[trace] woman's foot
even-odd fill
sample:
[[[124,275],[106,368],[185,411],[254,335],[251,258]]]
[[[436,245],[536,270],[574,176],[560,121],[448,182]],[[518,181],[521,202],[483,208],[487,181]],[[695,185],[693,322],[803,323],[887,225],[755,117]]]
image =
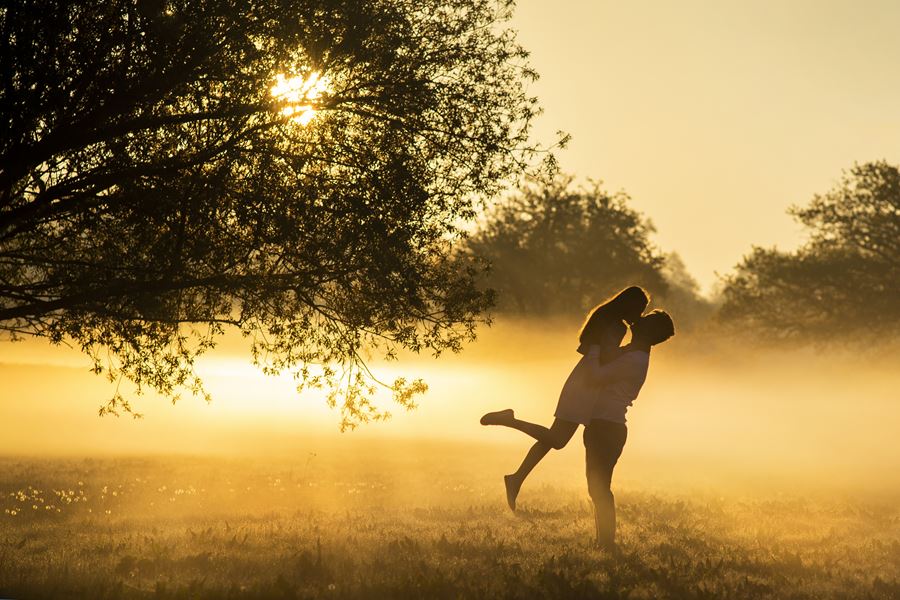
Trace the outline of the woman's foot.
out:
[[[516,500],[521,487],[522,483],[515,475],[505,475],[504,480],[506,491],[507,502],[511,510],[514,512],[516,511]]]
[[[514,417],[514,413],[513,409],[506,409],[500,411],[492,412],[485,414],[480,420],[481,425],[504,425],[511,421]]]

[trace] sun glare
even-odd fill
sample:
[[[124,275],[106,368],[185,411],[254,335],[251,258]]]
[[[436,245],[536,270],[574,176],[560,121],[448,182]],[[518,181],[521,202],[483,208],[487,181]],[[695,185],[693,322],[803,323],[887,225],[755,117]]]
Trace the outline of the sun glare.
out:
[[[280,111],[281,115],[288,117],[305,126],[315,117],[316,111],[315,101],[328,89],[329,79],[318,72],[313,72],[308,75],[287,76],[283,74],[277,74],[275,83],[271,88],[271,95],[284,103]]]

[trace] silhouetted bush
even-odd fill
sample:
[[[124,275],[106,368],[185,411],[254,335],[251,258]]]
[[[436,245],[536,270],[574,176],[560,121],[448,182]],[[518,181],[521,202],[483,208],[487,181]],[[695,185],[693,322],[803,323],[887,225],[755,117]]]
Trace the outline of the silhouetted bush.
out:
[[[498,310],[503,313],[541,317],[562,314],[580,314],[622,288],[631,285],[639,285],[651,291],[655,304],[665,303],[678,320],[679,313],[692,315],[686,319],[692,323],[703,316],[706,304],[699,296],[697,285],[676,254],[663,255],[649,239],[654,229],[648,219],[628,205],[629,197],[623,192],[608,194],[596,182],[580,189],[573,186],[571,177],[560,177],[541,184],[534,183],[500,202],[487,212],[478,229],[467,241],[467,250],[492,264],[484,284],[497,292]]]
[[[756,247],[724,281],[721,308],[718,315],[720,322],[761,340],[786,339],[827,341],[854,340],[865,343],[887,341],[900,330],[900,170],[882,161],[854,166],[831,191],[823,195],[816,195],[806,208],[793,207],[790,212],[809,229],[810,241],[796,251],[788,252]]]

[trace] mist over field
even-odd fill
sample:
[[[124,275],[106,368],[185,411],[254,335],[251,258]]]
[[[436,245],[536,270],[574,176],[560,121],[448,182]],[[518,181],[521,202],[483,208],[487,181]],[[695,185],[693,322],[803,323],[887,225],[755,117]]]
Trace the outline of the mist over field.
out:
[[[391,407],[387,393],[379,400],[394,413],[386,422],[365,424],[348,433],[338,432],[339,411],[326,408],[322,394],[312,390],[298,395],[289,376],[268,377],[246,363],[239,354],[240,340],[233,340],[198,364],[214,400],[209,404],[187,394],[174,405],[155,395],[131,397],[143,418],[96,416],[96,410],[116,387],[91,374],[79,355],[60,352],[51,355],[52,364],[41,363],[48,355],[27,343],[6,345],[0,370],[5,383],[0,419],[4,424],[0,453],[27,456],[71,456],[187,454],[289,459],[315,453],[319,462],[334,456],[415,454],[420,447],[445,448],[453,461],[489,456],[512,472],[529,442],[520,432],[478,425],[478,418],[486,411],[509,407],[525,419],[549,425],[562,383],[578,356],[574,350],[578,322],[542,322],[501,319],[458,355],[448,354],[438,359],[409,355],[388,364],[373,359],[373,371],[387,381],[398,375],[422,376],[431,387],[411,412]],[[896,349],[759,348],[699,331],[682,333],[653,351],[648,381],[628,415],[629,441],[617,470],[616,482],[644,488],[755,488],[899,491],[900,449],[893,440],[900,417],[900,373]],[[536,481],[581,485],[582,445],[577,435],[563,451],[553,452],[535,473]]]

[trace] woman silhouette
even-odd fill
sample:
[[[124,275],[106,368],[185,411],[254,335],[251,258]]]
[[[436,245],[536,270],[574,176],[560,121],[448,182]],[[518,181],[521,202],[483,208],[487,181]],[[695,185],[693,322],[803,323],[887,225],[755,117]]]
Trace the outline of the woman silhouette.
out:
[[[626,322],[630,325],[639,318],[649,303],[649,297],[646,291],[635,285],[623,290],[591,311],[580,331],[578,352],[583,355],[568,377],[561,391],[553,423],[550,428],[515,418],[513,408],[485,414],[480,421],[482,425],[499,425],[516,429],[534,438],[537,442],[529,449],[517,472],[504,476],[508,505],[515,512],[517,496],[526,477],[550,450],[563,448],[572,437],[580,424],[587,425],[592,417],[592,410],[597,391],[597,384],[591,379],[588,361],[610,362],[618,356],[620,344],[626,332]]]

